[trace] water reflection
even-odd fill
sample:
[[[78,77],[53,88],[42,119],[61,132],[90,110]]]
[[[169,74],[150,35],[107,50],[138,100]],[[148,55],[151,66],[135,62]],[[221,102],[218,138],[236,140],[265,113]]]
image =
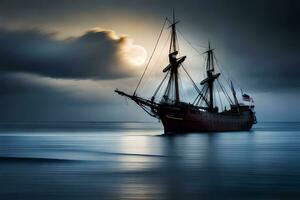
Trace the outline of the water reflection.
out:
[[[115,128],[108,130],[106,125],[102,130],[101,125],[92,124],[92,128],[82,127],[75,132],[71,129],[66,129],[66,125],[59,125],[65,129],[56,130],[40,129],[35,131],[6,129],[0,132],[0,199],[65,199],[191,199],[298,199],[300,195],[298,189],[300,185],[300,163],[298,159],[300,152],[300,127],[296,124],[293,129],[290,124],[273,124],[262,124],[251,132],[220,133],[208,134],[188,134],[169,137],[161,136],[161,129],[148,126],[145,130],[143,125],[116,125],[127,128],[119,130]],[[286,131],[282,131],[286,125]]]
[[[160,145],[156,145],[158,144],[154,142],[152,142],[144,136],[137,136],[132,135],[124,137],[120,138],[120,143],[119,147],[116,151],[124,153],[124,155],[117,158],[120,163],[120,168],[122,168],[122,170],[129,171],[140,171],[150,169],[155,167],[160,164],[164,156],[159,150]]]

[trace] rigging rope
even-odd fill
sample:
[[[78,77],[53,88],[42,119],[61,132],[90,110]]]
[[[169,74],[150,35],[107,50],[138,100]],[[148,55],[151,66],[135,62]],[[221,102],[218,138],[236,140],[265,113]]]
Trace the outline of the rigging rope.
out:
[[[222,76],[224,77],[226,82],[227,82],[229,88],[231,88],[231,84],[230,81],[233,81],[235,85],[237,85],[240,90],[241,88],[241,91],[245,91],[244,87],[235,79],[233,79],[231,75],[229,75],[231,74],[227,72],[219,61],[214,54],[214,58],[215,60],[217,65],[216,65],[222,74],[226,75],[226,76]],[[227,78],[226,77],[227,75]]]
[[[160,64],[158,63],[162,63],[163,60],[162,59],[163,52],[166,50],[167,45],[170,38],[170,35],[169,35],[160,51],[158,52],[160,52],[158,58],[156,60],[152,60],[155,62],[150,66],[156,66]],[[155,67],[151,67],[150,69],[150,73],[149,71],[148,76],[145,76],[144,80],[140,87],[140,89],[143,89],[145,84],[146,86],[148,82],[155,81],[155,77],[154,79],[152,75],[154,72],[154,76],[156,72],[157,74],[157,71],[154,71]]]
[[[167,20],[167,17],[164,22],[161,30],[159,34],[159,36],[157,40],[156,44],[154,48],[147,64],[140,79],[136,88],[133,94],[135,96],[137,90],[143,78],[148,67],[155,52],[157,47],[162,34]]]
[[[207,85],[203,87],[203,91],[205,91],[204,94],[204,96],[206,96],[208,92],[208,88],[209,89]],[[196,101],[196,105],[200,105],[199,106],[201,105],[204,98],[199,98],[197,102]],[[207,105],[208,107],[208,103],[206,103]]]
[[[203,95],[201,90],[200,92],[200,90],[189,74],[185,68],[183,64],[182,63],[182,67],[185,72],[188,76],[189,78],[192,82],[194,87],[198,93],[205,101],[208,106],[208,103],[205,97]]]
[[[197,105],[197,104],[195,104],[196,102],[200,101],[200,100],[202,97],[201,94],[203,94],[204,89],[204,91],[206,86],[203,86],[200,92],[200,93],[199,92],[193,103],[194,105]],[[199,100],[198,100],[199,97]],[[201,98],[200,97],[201,97]]]
[[[157,94],[163,83],[167,77],[170,71],[168,71],[163,79],[155,91],[153,95],[154,99]]]
[[[181,64],[183,69],[188,76],[189,78],[192,82],[194,87],[199,94],[200,90],[189,74],[185,68],[183,64]]]
[[[216,87],[218,95],[220,101],[221,107],[222,112],[223,110],[223,105],[221,97],[220,92],[218,88],[219,87]]]
[[[180,34],[186,43],[190,45],[192,48],[193,49],[201,56],[203,56],[203,53],[199,52],[198,49],[195,48],[190,41],[187,40],[179,29],[177,27],[177,30]],[[205,49],[207,48],[205,48],[201,46],[201,48]]]
[[[228,94],[221,84],[217,78],[217,81],[221,89],[225,95],[225,98],[226,96],[229,101],[229,103],[233,104],[233,102]]]

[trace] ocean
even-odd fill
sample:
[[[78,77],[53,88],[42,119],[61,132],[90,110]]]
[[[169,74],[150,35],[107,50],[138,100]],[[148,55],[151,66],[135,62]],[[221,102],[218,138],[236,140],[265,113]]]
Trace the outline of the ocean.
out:
[[[112,122],[38,122],[34,123],[17,122],[13,123],[0,123],[0,200],[96,200],[125,199],[136,200],[151,199],[158,200],[195,199],[199,200],[214,199],[249,199],[253,200],[300,199],[300,123],[260,122],[249,132],[192,133],[179,135],[167,136],[163,135],[162,125],[158,123]]]

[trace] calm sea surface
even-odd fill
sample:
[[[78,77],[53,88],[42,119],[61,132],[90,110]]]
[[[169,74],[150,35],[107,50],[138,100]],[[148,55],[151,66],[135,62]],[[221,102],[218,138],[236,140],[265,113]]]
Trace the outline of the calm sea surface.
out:
[[[139,200],[148,199],[204,199],[271,199],[300,199],[300,123],[259,123],[249,132],[236,132],[201,134],[194,133],[181,135],[167,136],[162,136],[161,124],[151,123],[83,123],[70,122],[66,123],[0,123],[0,200],[54,200],[58,199],[69,200],[135,199]]]

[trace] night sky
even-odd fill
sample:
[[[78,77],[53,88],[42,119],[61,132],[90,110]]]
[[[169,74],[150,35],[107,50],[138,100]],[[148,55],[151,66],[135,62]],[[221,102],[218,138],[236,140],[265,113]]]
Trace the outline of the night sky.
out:
[[[300,4],[296,1],[279,1],[275,0],[255,1],[200,1],[165,1],[145,0],[75,1],[31,0],[25,1],[5,0],[0,2],[0,87],[0,121],[67,121],[71,120],[94,121],[100,120],[109,121],[113,120],[128,121],[134,120],[143,121],[152,119],[132,103],[114,94],[113,89],[119,88],[129,92],[133,92],[145,65],[150,55],[165,17],[171,17],[173,7],[180,22],[178,29],[200,51],[204,51],[210,41],[223,68],[227,72],[227,76],[254,98],[258,121],[300,121],[300,77]],[[180,53],[187,56],[186,66],[190,66],[194,78],[200,83],[200,78],[202,62],[194,60],[195,52],[185,49],[184,43]],[[159,79],[148,79],[138,93],[143,94],[142,88],[151,91],[148,86],[154,86]],[[153,62],[153,74],[160,73],[166,63]]]

